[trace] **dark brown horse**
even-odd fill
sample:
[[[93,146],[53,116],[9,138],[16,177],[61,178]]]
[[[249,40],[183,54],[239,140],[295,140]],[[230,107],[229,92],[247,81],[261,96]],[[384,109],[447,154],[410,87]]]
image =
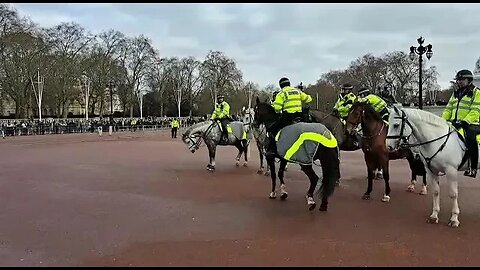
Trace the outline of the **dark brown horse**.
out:
[[[382,201],[387,203],[390,199],[389,172],[389,152],[386,145],[386,138],[388,130],[388,126],[382,119],[379,113],[376,112],[373,107],[367,103],[361,102],[357,102],[353,104],[347,117],[347,122],[346,126],[348,134],[352,134],[355,128],[360,124],[362,129],[361,147],[364,154],[364,158],[367,166],[368,182],[367,190],[361,199],[369,200],[372,189],[373,181],[375,170],[380,169],[383,171],[383,177],[385,185],[385,190]]]

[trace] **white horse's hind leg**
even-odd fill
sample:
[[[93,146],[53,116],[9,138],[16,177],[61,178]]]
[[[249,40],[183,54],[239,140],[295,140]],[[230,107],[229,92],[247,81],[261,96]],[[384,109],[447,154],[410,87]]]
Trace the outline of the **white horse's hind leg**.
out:
[[[458,204],[458,187],[457,174],[457,170],[452,168],[453,169],[448,170],[446,175],[449,183],[449,196],[452,200],[452,208],[451,217],[449,222],[448,225],[452,227],[458,227],[460,223],[458,219],[459,214],[460,212]]]
[[[437,175],[433,175],[432,173],[428,173],[428,178],[430,179],[432,188],[433,189],[432,193],[433,201],[433,206],[432,213],[427,221],[430,223],[438,223],[438,214],[440,210],[440,189],[438,177]]]

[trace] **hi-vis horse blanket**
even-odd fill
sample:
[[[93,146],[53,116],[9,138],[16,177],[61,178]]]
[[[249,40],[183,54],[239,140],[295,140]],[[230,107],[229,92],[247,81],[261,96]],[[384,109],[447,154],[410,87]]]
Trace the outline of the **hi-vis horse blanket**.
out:
[[[304,165],[312,164],[314,156],[320,143],[321,144],[328,148],[333,148],[337,147],[337,141],[333,135],[323,124],[317,123],[298,123],[282,128],[275,138],[277,149],[277,153],[282,157],[288,161]]]
[[[247,130],[247,128],[245,127],[243,122],[237,121],[232,121],[227,124],[227,130],[229,134],[233,134],[238,140],[242,140],[246,139],[250,140],[251,138],[251,134],[246,132]],[[217,123],[220,129],[222,130],[222,127],[218,120]]]

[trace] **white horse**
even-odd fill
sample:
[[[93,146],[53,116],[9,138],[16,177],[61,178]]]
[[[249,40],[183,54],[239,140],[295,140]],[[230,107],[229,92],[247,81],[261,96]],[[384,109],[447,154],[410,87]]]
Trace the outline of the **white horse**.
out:
[[[215,171],[215,157],[217,145],[232,145],[236,146],[239,152],[236,158],[236,166],[239,166],[240,159],[243,153],[245,160],[243,166],[247,168],[248,159],[247,155],[248,147],[250,142],[249,138],[251,137],[250,133],[244,126],[242,122],[237,121],[233,121],[228,124],[232,129],[233,132],[228,134],[228,142],[222,142],[220,141],[222,134],[219,123],[216,121],[208,120],[193,125],[182,134],[182,140],[193,154],[199,148],[203,138],[203,140],[207,146],[209,153],[210,162],[207,166],[207,170],[211,171]],[[246,133],[246,138],[244,138],[244,133]]]
[[[440,192],[439,177],[441,173],[445,173],[449,186],[449,196],[453,201],[451,216],[448,225],[452,227],[458,227],[460,223],[458,217],[460,212],[458,204],[458,185],[457,178],[458,171],[463,171],[467,169],[468,162],[462,162],[466,149],[465,145],[453,127],[444,119],[429,112],[417,109],[405,108],[394,106],[390,113],[387,143],[389,148],[407,147],[418,146],[421,157],[423,162],[426,167],[427,177],[430,181],[433,189],[433,210],[427,221],[430,223],[438,223],[438,214],[440,210]],[[416,143],[414,144],[409,143],[411,136]]]

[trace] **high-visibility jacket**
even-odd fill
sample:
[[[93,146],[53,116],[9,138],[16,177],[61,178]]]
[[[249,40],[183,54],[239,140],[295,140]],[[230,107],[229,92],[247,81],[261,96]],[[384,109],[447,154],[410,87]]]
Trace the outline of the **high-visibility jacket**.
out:
[[[387,108],[387,103],[381,98],[378,96],[374,94],[370,94],[363,98],[359,98],[359,101],[362,102],[368,102],[375,110],[377,112],[382,114],[382,117],[388,114],[388,110],[385,110],[386,106]]]
[[[171,127],[174,128],[174,127],[178,128],[179,126],[179,122],[176,120],[172,120],[171,123]]]
[[[225,101],[216,104],[214,112],[212,114],[211,118],[212,120],[217,119],[221,119],[229,117],[230,113],[230,105]]]
[[[339,99],[336,102],[333,109],[338,111],[340,118],[346,118],[348,115],[350,109],[354,102],[355,102],[356,98],[355,94],[354,94],[350,92],[351,93],[349,93],[345,95],[340,95]]]
[[[452,94],[452,95],[442,115],[442,118],[453,123],[457,121],[464,121],[470,124],[479,125],[480,109],[480,89],[472,85],[463,96],[459,100],[459,96],[458,90]]]
[[[282,88],[280,92],[276,96],[274,101],[272,105],[276,112],[284,112],[291,113],[302,112],[302,104],[310,103],[312,100],[311,96],[295,88],[290,86],[285,86],[287,87]]]

